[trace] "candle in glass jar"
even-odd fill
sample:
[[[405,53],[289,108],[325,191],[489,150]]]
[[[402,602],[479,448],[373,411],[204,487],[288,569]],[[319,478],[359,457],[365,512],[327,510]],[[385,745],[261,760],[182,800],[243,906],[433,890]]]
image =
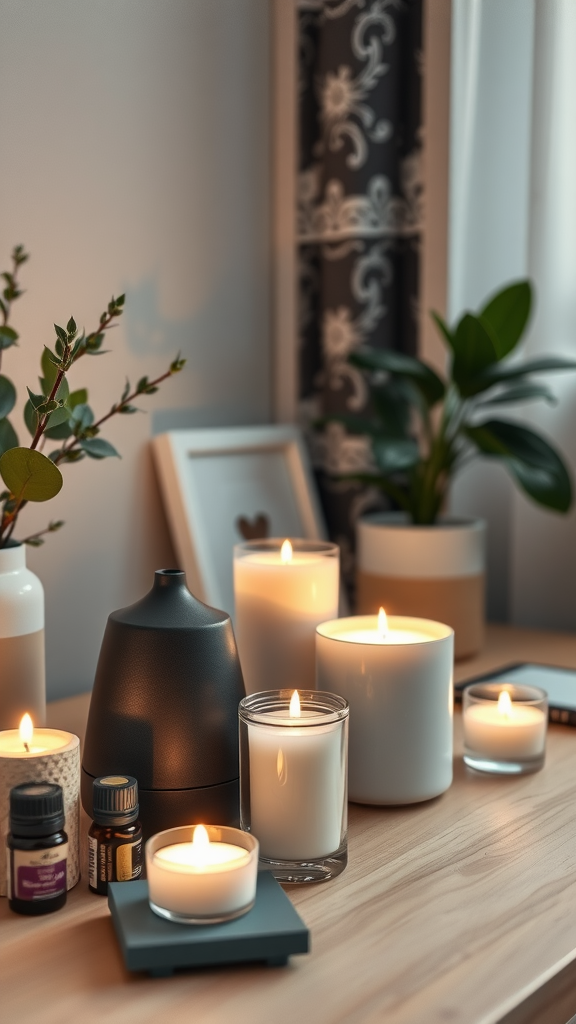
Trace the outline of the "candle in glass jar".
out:
[[[537,756],[542,753],[544,747],[547,724],[546,714],[540,708],[513,702],[509,692],[504,689],[500,693],[497,701],[489,700],[471,704],[464,709],[463,722],[466,747],[491,758],[509,760],[529,758]]]
[[[315,683],[315,629],[319,623],[338,614],[339,580],[339,552],[337,546],[319,541],[287,540],[251,541],[237,546],[234,553],[235,630],[247,694],[272,689],[314,688]]]

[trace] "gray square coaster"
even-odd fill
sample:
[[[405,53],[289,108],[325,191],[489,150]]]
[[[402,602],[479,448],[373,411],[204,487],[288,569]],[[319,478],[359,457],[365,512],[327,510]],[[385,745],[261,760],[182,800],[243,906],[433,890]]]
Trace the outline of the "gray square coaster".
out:
[[[259,961],[275,966],[286,965],[289,955],[309,952],[309,932],[279,884],[269,872],[259,871],[255,905],[247,914],[234,920],[214,925],[183,925],[162,919],[151,910],[148,903],[148,884],[144,880],[108,884],[108,902],[127,969],[134,971],[147,971],[153,976],[165,976],[180,968]]]

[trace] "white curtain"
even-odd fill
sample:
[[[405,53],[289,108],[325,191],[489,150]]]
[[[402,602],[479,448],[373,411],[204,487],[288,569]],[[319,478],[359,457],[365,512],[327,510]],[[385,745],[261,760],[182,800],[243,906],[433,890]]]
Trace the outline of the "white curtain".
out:
[[[521,359],[550,352],[576,357],[576,0],[453,0],[449,293],[449,314],[454,319],[466,308],[477,308],[489,292],[515,278],[529,276],[535,284],[537,304]],[[485,464],[470,469],[454,486],[452,508],[456,513],[482,515],[489,521],[489,617],[543,628],[576,629],[576,512],[564,517],[537,508],[514,489],[501,467]],[[574,471],[576,464],[576,373],[548,377],[561,402],[554,409],[536,404],[514,407],[510,414],[542,431],[561,449]]]

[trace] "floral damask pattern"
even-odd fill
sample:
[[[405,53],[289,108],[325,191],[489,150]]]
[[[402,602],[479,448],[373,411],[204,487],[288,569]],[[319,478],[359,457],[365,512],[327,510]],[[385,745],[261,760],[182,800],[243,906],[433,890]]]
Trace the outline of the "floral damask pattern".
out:
[[[365,438],[351,437],[337,421],[318,429],[318,420],[366,407],[367,395],[362,377],[347,361],[349,354],[363,344],[412,352],[417,348],[419,264],[422,224],[421,134],[421,0],[299,0],[300,53],[299,70],[300,127],[300,160],[297,219],[300,277],[300,412],[307,429],[330,532],[342,545],[345,565],[352,579],[354,522],[358,514],[381,500],[377,493],[341,478],[348,474],[370,467],[370,448]]]

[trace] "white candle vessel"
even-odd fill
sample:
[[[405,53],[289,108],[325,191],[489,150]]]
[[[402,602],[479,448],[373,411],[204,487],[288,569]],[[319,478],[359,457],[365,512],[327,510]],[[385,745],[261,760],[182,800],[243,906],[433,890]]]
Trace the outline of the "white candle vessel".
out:
[[[546,691],[535,687],[498,682],[473,684],[463,690],[464,762],[477,770],[501,774],[522,774],[539,770],[544,765],[548,712]]]
[[[323,623],[317,628],[317,687],[339,692],[350,705],[349,796],[352,801],[378,805],[414,803],[436,797],[450,786],[453,774],[453,630],[446,625],[423,619],[395,616],[386,619],[383,610],[380,615],[350,617]]]
[[[269,691],[249,696],[240,703],[240,756],[241,826],[259,839],[261,862],[271,869],[276,878],[284,882],[320,881],[334,877],[345,868],[347,857],[347,743],[348,708],[346,701],[333,694],[316,691]]]
[[[50,782],[62,786],[64,799],[65,827],[68,838],[67,888],[71,889],[78,881],[80,876],[79,837],[80,746],[78,737],[68,732],[46,728],[34,728],[30,715],[25,714],[22,718],[19,729],[0,731],[0,895],[6,895],[6,839],[9,829],[9,793],[14,786],[28,782]]]
[[[339,584],[339,549],[336,545],[319,541],[271,539],[236,545],[234,553],[235,630],[247,694],[275,688],[313,688],[315,673],[315,629],[319,623],[338,614]]]
[[[247,913],[255,902],[258,865],[258,842],[253,836],[232,827],[198,825],[175,828],[154,835],[146,844],[146,862],[150,907],[156,914],[178,923],[208,924],[229,920]]]

